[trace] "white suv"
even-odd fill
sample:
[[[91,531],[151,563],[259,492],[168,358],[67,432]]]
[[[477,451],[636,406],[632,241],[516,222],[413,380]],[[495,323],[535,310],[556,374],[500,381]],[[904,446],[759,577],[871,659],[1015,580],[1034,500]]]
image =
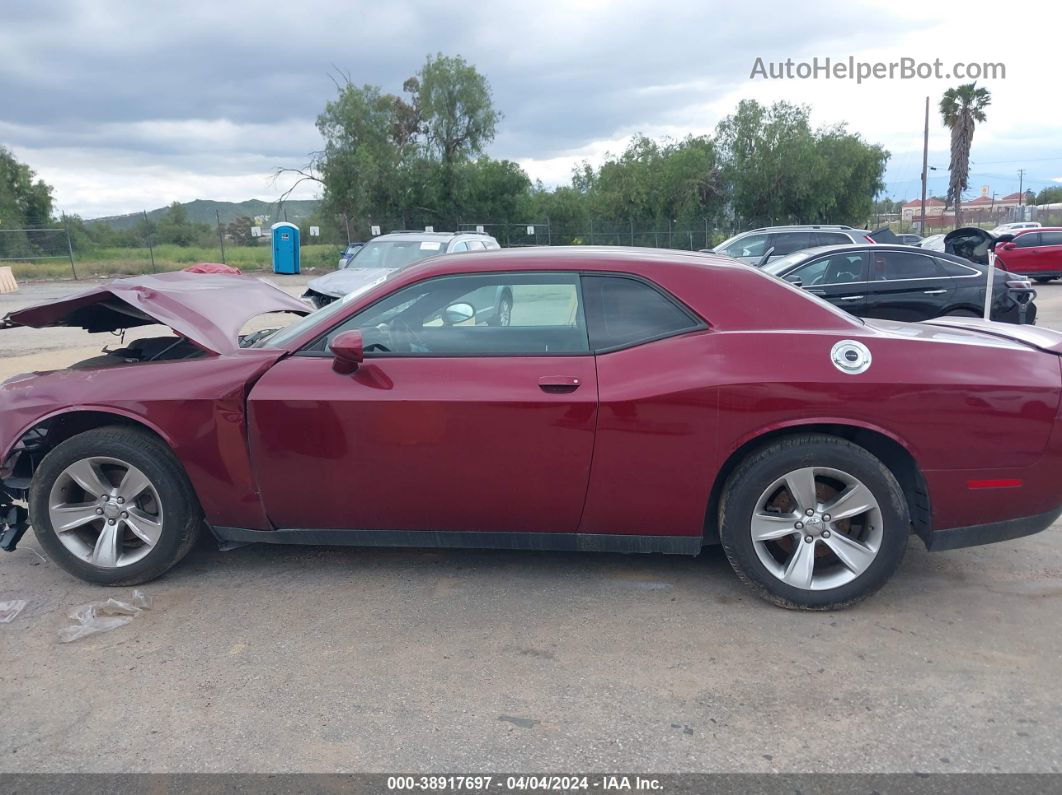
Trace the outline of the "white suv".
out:
[[[385,234],[374,238],[356,251],[344,268],[310,281],[302,297],[318,309],[345,295],[361,293],[381,282],[390,274],[428,257],[445,254],[480,251],[501,248],[492,236],[475,232],[424,232],[404,231]]]
[[[758,266],[763,265],[774,259],[798,251],[819,246],[875,243],[867,231],[843,225],[797,225],[759,228],[735,235],[714,248],[702,250],[707,253],[718,253]]]

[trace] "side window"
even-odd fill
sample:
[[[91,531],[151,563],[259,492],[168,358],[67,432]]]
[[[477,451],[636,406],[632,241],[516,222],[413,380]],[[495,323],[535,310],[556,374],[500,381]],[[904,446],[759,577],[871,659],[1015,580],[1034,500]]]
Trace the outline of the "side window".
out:
[[[1045,231],[1038,233],[1040,236],[1040,245],[1045,246],[1053,246],[1062,245],[1062,232],[1058,231]]]
[[[585,354],[589,352],[578,274],[566,273],[496,273],[441,277],[414,284],[393,293],[340,324],[311,349],[326,350],[336,335],[355,328],[363,333],[366,356],[511,356]]]
[[[858,252],[854,253],[841,254],[820,258],[801,266],[785,276],[788,281],[793,277],[799,277],[803,287],[852,283],[866,281],[866,259],[864,254]]]
[[[459,241],[452,246],[449,250],[449,253],[456,253],[465,252],[469,250],[468,242],[463,241]]]
[[[1040,238],[1042,233],[1034,232],[1018,235],[1014,240],[1015,246],[1018,248],[1028,248],[1035,247],[1040,245]]]
[[[591,346],[594,351],[605,351],[675,335],[701,327],[700,322],[673,301],[651,286],[639,280],[626,277],[586,275],[583,279]]]
[[[851,244],[853,242],[846,234],[835,232],[821,232],[814,232],[812,246],[839,245]]]
[[[483,242],[474,240],[467,242],[467,246],[469,251],[478,251],[485,250],[485,246]]]
[[[727,255],[734,258],[747,257],[758,257],[762,256],[767,247],[768,234],[750,234],[730,244],[723,252]]]
[[[932,278],[937,278],[945,275],[942,268],[936,264],[936,260],[924,255],[894,251],[871,251],[870,255],[873,261],[870,277],[872,281]]]
[[[938,259],[937,263],[949,276],[962,277],[967,277],[980,275],[980,271],[970,266],[965,265],[948,260]]]
[[[812,233],[808,232],[787,232],[785,233],[777,233],[771,234],[767,248],[775,248],[771,256],[782,256],[811,247],[811,241]]]

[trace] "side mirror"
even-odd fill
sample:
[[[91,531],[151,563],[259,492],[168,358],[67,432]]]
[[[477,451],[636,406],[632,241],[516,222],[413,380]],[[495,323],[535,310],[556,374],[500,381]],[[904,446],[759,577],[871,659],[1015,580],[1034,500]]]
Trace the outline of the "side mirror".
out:
[[[333,371],[342,374],[352,374],[364,360],[364,345],[362,332],[358,330],[351,330],[342,333],[335,337],[331,344],[331,350],[334,357],[333,364]]]
[[[453,304],[447,307],[442,314],[442,318],[445,325],[450,326],[466,322],[475,317],[475,309],[471,304],[462,302]]]
[[[797,287],[802,287],[803,285],[801,277],[795,275],[793,276],[787,276],[783,279]]]

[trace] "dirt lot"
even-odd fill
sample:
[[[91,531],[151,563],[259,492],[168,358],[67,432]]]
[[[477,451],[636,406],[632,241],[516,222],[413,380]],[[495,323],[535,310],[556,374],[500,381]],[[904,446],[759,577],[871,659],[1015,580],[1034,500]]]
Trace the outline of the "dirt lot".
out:
[[[32,603],[10,624],[0,626],[0,771],[365,771],[486,772],[502,770],[755,771],[1058,771],[1062,724],[1062,536],[1057,527],[1045,534],[995,546],[931,554],[914,541],[896,579],[872,600],[845,613],[805,614],[782,611],[750,597],[715,549],[696,559],[587,554],[247,547],[223,554],[206,541],[166,577],[146,587],[155,605],[127,626],[67,645],[56,640],[70,606],[117,593],[80,583],[40,557],[31,535],[14,554],[0,554],[0,599],[27,598]],[[0,332],[0,375],[63,365],[95,353],[101,344],[74,330]],[[68,291],[72,285],[45,284],[0,297],[0,313]],[[1040,324],[1062,329],[1062,284],[1040,287]],[[282,282],[298,293],[299,280]]]

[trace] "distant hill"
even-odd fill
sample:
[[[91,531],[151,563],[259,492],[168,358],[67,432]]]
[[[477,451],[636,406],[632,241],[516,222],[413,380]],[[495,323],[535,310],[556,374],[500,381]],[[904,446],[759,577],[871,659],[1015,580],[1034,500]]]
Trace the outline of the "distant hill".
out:
[[[253,199],[242,202],[230,202],[207,200],[196,200],[181,204],[187,212],[190,221],[200,223],[216,224],[219,212],[222,224],[227,224],[242,216],[252,217],[265,216],[270,224],[277,221],[287,220],[293,223],[299,223],[309,218],[316,210],[319,204],[319,200],[286,200],[279,212],[276,203]],[[90,219],[86,223],[105,223],[119,230],[129,229],[143,218],[142,212]],[[168,206],[148,211],[149,218],[156,220],[168,211]]]

